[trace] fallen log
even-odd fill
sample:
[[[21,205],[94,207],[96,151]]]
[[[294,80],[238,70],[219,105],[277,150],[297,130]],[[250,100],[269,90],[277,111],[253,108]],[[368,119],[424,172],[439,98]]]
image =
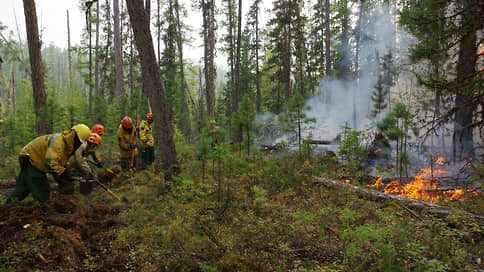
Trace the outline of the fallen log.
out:
[[[278,149],[276,145],[260,145],[260,147],[259,151],[275,150],[279,150]]]
[[[332,143],[332,141],[322,140],[313,140],[309,141],[309,144],[320,145],[328,145]]]
[[[399,203],[404,204],[409,207],[430,212],[438,216],[442,217],[446,217],[452,214],[452,209],[446,207],[431,203],[426,202],[419,200],[411,199],[395,195],[385,193],[370,189],[360,187],[349,184],[344,183],[337,181],[326,179],[318,176],[315,180],[315,184],[320,184],[330,188],[341,188],[348,189],[353,191],[362,197],[370,200],[385,201],[394,201]],[[475,214],[467,213],[470,217],[482,225],[484,224],[484,216]]]

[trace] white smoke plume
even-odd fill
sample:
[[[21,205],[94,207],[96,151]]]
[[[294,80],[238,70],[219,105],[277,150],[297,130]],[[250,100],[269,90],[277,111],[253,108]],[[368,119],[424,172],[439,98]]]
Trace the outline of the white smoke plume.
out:
[[[406,59],[408,45],[411,41],[410,35],[397,27],[394,13],[387,8],[379,7],[365,14],[372,16],[361,20],[370,23],[362,26],[359,53],[359,74],[357,78],[344,80],[328,77],[322,78],[319,83],[318,94],[306,101],[311,108],[307,113],[309,117],[315,117],[317,121],[315,128],[312,132],[313,139],[332,140],[341,132],[341,127],[347,123],[352,129],[361,130],[374,126],[374,122],[369,117],[373,104],[371,97],[377,83],[380,71],[379,62],[384,55],[391,53],[393,57],[393,63],[396,68]],[[348,52],[351,60],[354,60],[354,52]]]

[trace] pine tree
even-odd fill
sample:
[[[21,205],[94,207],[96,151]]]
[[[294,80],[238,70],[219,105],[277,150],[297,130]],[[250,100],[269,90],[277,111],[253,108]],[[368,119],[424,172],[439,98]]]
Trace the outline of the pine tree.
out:
[[[45,134],[52,133],[52,127],[51,120],[46,119],[49,117],[41,115],[42,108],[46,106],[47,102],[47,95],[45,90],[44,75],[41,53],[41,44],[39,37],[37,19],[35,4],[35,0],[24,0],[24,10],[26,22],[28,42],[32,74],[32,84],[34,95],[34,102],[36,127],[39,134]]]
[[[371,99],[374,103],[373,108],[370,114],[371,117],[374,118],[385,109],[386,109],[388,105],[386,102],[387,98],[386,98],[388,93],[384,90],[383,80],[382,79],[382,75],[379,75],[377,83],[374,87],[375,89],[372,93]]]
[[[310,106],[306,106],[306,102],[303,96],[299,93],[295,93],[293,97],[287,101],[287,112],[284,114],[282,119],[285,127],[285,130],[291,132],[295,133],[298,141],[299,147],[302,143],[302,132],[306,129],[310,129],[310,124],[316,122],[315,118],[308,118],[305,111],[312,109]]]
[[[454,100],[454,105],[440,116],[438,121],[431,120],[431,127],[445,123],[452,119],[455,119],[454,136],[454,157],[460,155],[471,158],[474,154],[473,127],[484,127],[484,122],[474,122],[479,102],[483,99],[484,95],[482,91],[482,79],[475,71],[475,64],[477,57],[477,34],[484,26],[484,19],[482,21],[483,7],[478,0],[460,0],[458,1],[420,1],[416,3],[412,1],[406,3],[401,13],[400,22],[419,41],[410,47],[410,59],[414,64],[431,63],[429,69],[421,70],[417,74],[420,83],[436,93],[436,103],[441,97],[443,101],[449,98]],[[457,52],[458,56],[454,58],[451,56]]]
[[[256,94],[256,108],[257,112],[261,111],[261,82],[261,71],[260,67],[261,53],[261,35],[259,27],[259,20],[260,4],[261,0],[254,0],[253,4],[250,7],[247,20],[247,24],[248,28],[247,35],[250,39],[249,43],[251,43],[243,48],[250,48],[253,52],[253,58],[255,78]]]
[[[270,38],[270,48],[272,55],[269,56],[269,64],[274,65],[276,71],[271,80],[275,83],[274,88],[277,93],[276,95],[281,98],[276,106],[276,113],[279,113],[282,108],[283,96],[285,101],[292,96],[291,78],[292,60],[291,62],[292,50],[292,37],[293,17],[295,13],[291,4],[292,0],[278,0],[274,2],[273,10],[274,16],[268,23],[271,28],[271,32],[268,34]]]
[[[238,110],[234,119],[234,123],[235,131],[240,130],[240,134],[244,136],[244,140],[246,147],[247,155],[250,155],[250,149],[253,141],[253,137],[254,123],[256,112],[255,108],[254,103],[250,100],[248,95],[244,95],[239,105]]]

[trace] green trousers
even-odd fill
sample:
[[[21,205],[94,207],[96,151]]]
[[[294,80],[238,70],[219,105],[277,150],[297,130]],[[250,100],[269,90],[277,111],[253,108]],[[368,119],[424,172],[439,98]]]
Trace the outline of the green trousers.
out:
[[[152,146],[150,147],[142,148],[141,153],[141,169],[146,169],[146,167],[150,166],[154,161],[154,147]]]
[[[120,158],[120,162],[121,166],[123,172],[129,172],[131,169],[131,158]],[[135,170],[137,161],[136,156],[135,155],[133,162],[133,170]]]
[[[19,175],[17,176],[15,188],[8,198],[7,197],[6,203],[15,200],[21,201],[27,197],[29,193],[32,193],[33,198],[38,201],[42,202],[48,200],[50,196],[50,190],[47,178],[45,173],[39,170],[30,164],[29,159],[23,156],[19,156],[19,162],[21,169]]]

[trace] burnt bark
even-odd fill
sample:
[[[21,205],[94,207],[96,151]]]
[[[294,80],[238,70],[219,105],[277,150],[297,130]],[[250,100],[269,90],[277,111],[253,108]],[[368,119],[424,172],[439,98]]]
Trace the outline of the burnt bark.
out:
[[[172,126],[169,122],[163,87],[159,73],[150,28],[150,23],[143,7],[143,0],[127,0],[127,6],[130,20],[133,30],[136,46],[139,54],[143,79],[143,87],[147,96],[149,97],[150,104],[157,123],[155,127],[158,145],[161,156],[162,168],[164,172],[166,181],[172,180],[172,176],[178,173],[179,169],[177,159],[177,155],[173,139],[173,130]]]
[[[31,67],[31,73],[33,92],[36,130],[40,134],[47,134],[52,133],[52,124],[46,120],[41,115],[41,109],[47,104],[47,95],[45,91],[44,76],[41,53],[41,42],[39,38],[38,26],[36,13],[35,0],[24,0],[24,10],[26,22],[27,37],[28,43]]]

